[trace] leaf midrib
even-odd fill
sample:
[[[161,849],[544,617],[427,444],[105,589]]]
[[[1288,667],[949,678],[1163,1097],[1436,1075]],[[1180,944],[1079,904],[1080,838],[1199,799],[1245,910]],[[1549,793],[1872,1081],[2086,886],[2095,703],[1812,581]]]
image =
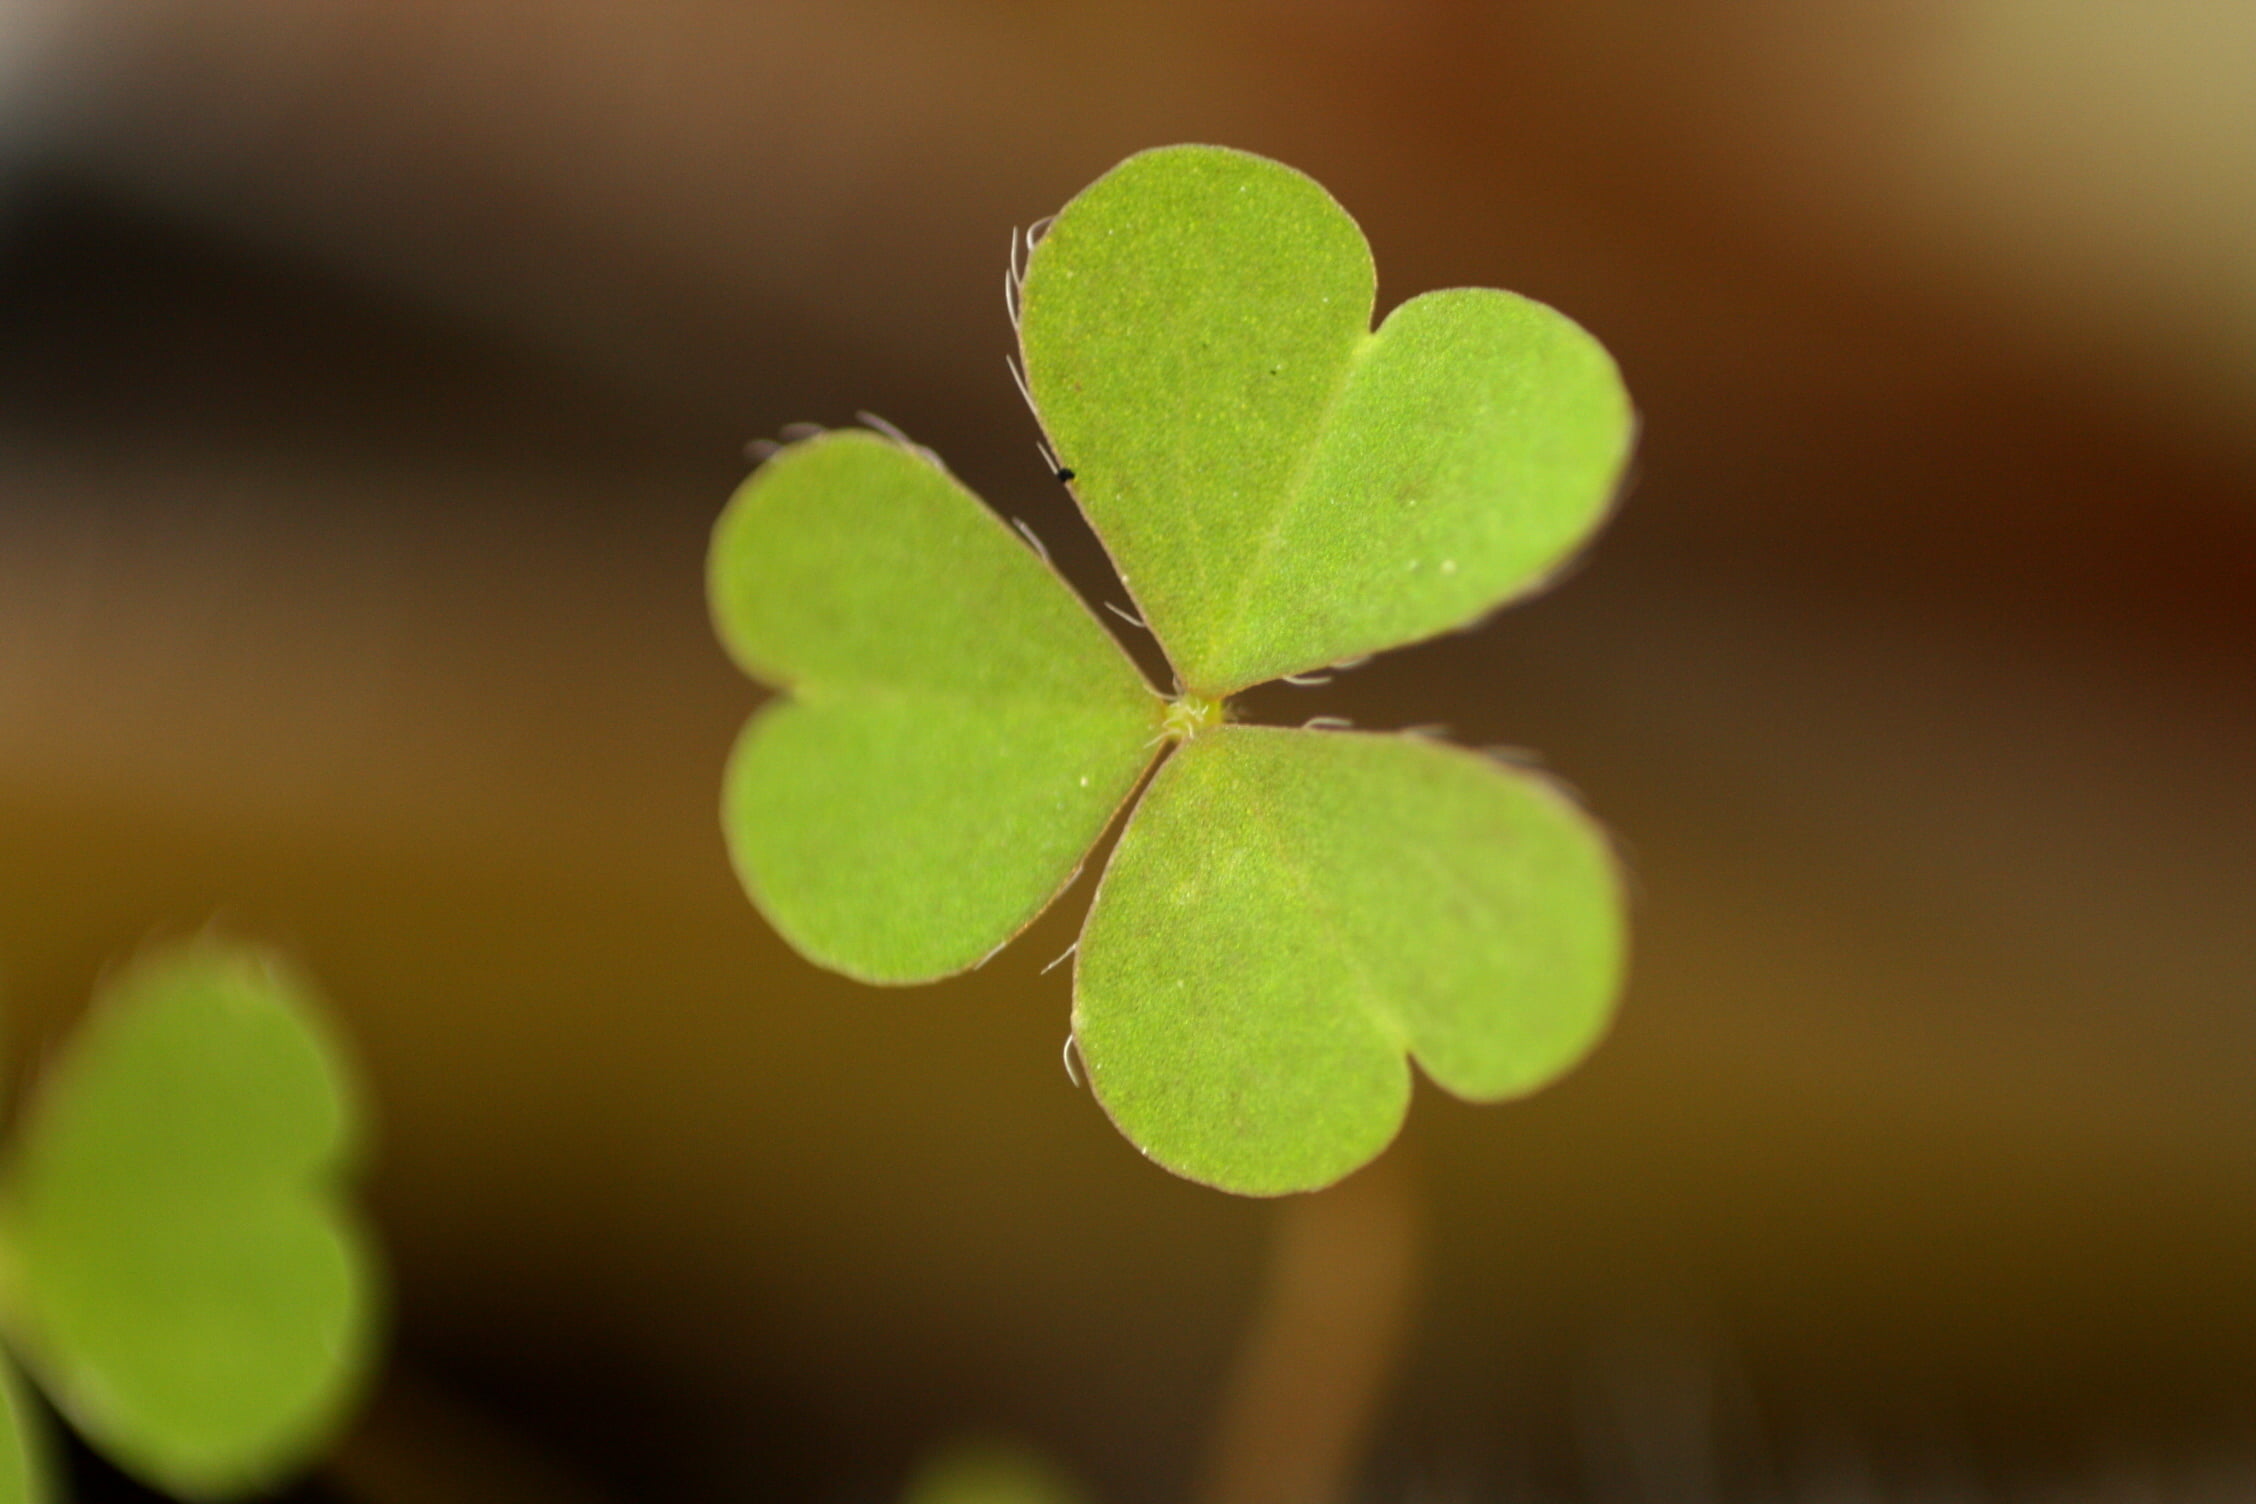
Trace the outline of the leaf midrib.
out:
[[[1230,635],[1224,639],[1233,654],[1242,650],[1248,597],[1280,543],[1287,522],[1305,503],[1309,479],[1318,458],[1330,441],[1347,388],[1381,335],[1379,329],[1366,326],[1348,352],[1338,378],[1319,409],[1308,440],[1251,559],[1237,581],[1228,620]],[[1232,695],[1266,679],[1250,679],[1223,687],[1197,691],[1216,698]]]
[[[1093,716],[1119,714],[1124,721],[1131,702],[1125,694],[1117,698],[1055,696],[1008,690],[992,691],[868,681],[823,680],[779,687],[774,697],[812,710],[843,703],[936,703],[956,707],[1014,713],[1039,712]],[[1146,687],[1150,723],[1155,730],[1162,724],[1168,701]]]
[[[1387,990],[1379,983],[1359,947],[1350,947],[1343,938],[1351,932],[1342,921],[1344,910],[1319,896],[1321,885],[1310,881],[1311,863],[1288,858],[1284,823],[1272,815],[1256,821],[1268,837],[1276,869],[1288,874],[1296,893],[1311,912],[1319,915],[1325,922],[1326,949],[1339,956],[1358,981],[1359,1006],[1376,1030],[1406,1056],[1415,1052],[1402,1021],[1381,1005]],[[1244,732],[1295,737],[1307,737],[1339,734],[1282,728],[1248,728]]]

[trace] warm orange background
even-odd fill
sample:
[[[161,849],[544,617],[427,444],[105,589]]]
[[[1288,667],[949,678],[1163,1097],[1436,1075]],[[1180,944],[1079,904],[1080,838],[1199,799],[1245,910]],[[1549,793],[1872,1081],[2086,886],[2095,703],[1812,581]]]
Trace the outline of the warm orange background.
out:
[[[1418,1190],[1423,1310],[1362,1477],[1368,1498],[1867,1499],[1922,1485],[1959,1497],[2250,1498],[2256,1480],[2256,11],[2200,1],[1316,0],[772,0],[30,0],[0,15],[0,972],[16,1060],[54,1039],[108,957],[209,920],[289,947],[330,989],[367,1061],[384,1127],[373,1198],[399,1276],[399,1362],[341,1476],[365,1498],[886,1499],[925,1444],[970,1426],[1031,1435],[1117,1504],[1174,1499],[1197,1471],[1276,1209],[1195,1190],[1144,1164],[1062,1074],[1067,913],[968,981],[878,993],[814,972],[764,931],[727,874],[713,817],[721,756],[756,695],[712,646],[699,597],[702,541],[755,436],[875,409],[1087,565],[1003,367],[1005,238],[1134,148],[1192,138],[1263,150],[1317,175],[1365,224],[1389,303],[1439,284],[1503,284],[1565,307],[1618,353],[1645,416],[1638,483],[1615,527],[1556,595],[1263,711],[1451,724],[1464,740],[1536,747],[1620,835],[1640,883],[1635,981],[1615,1037],[1581,1074],[1527,1106],[1473,1111],[1423,1092],[1399,1159]]]

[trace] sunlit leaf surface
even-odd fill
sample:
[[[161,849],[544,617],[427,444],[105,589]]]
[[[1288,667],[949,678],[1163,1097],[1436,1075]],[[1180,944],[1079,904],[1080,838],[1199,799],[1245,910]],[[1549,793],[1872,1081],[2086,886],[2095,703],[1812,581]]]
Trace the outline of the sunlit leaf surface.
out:
[[[4,1224],[14,1333],[49,1395],[82,1432],[120,1464],[184,1498],[221,1497],[260,1487],[307,1459],[341,1414],[371,1360],[373,1279],[367,1242],[337,1199],[338,1183],[355,1150],[355,1108],[347,1080],[299,985],[261,954],[204,942],[153,953],[110,982],[31,1102],[7,1181]]]
[[[1631,410],[1612,361],[1597,341],[1550,308],[1498,290],[1460,289],[1412,298],[1372,332],[1376,274],[1360,229],[1318,184],[1292,169],[1247,153],[1185,145],[1131,157],[1068,204],[1032,254],[1024,281],[1020,329],[1027,374],[1043,424],[1083,506],[1187,687],[1208,697],[1414,641],[1469,623],[1542,581],[1596,526],[1613,496],[1630,446]]]
[[[790,692],[754,717],[727,770],[724,826],[747,891],[780,932],[810,958],[869,982],[925,981],[973,966],[1027,925],[1071,878],[1154,755],[1163,702],[1055,572],[934,462],[872,432],[839,431],[790,447],[768,462],[740,490],[715,529],[709,589],[720,636],[748,673]]]
[[[1395,1134],[1409,1095],[1408,1051],[1441,1086],[1472,1100],[1498,1100],[1543,1086],[1583,1056],[1605,1026],[1617,986],[1621,949],[1619,885],[1603,839],[1575,807],[1546,784],[1470,752],[1409,737],[1226,726],[1190,742],[1162,768],[1117,847],[1077,951],[1075,1033],[1097,1095],[1129,1138],[1176,1172],[1235,1191],[1265,1194],[1324,1186],[1373,1157]]]

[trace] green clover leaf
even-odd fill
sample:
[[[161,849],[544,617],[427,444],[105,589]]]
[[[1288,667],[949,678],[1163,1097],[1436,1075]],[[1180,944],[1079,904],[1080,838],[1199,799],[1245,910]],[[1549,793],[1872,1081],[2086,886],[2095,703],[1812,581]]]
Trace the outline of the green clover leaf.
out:
[[[44,1432],[33,1407],[16,1376],[6,1363],[0,1360],[0,1504],[47,1504],[55,1495],[48,1482],[51,1472]]]
[[[755,901],[785,937],[813,960],[869,982],[926,981],[974,966],[1026,926],[1070,881],[1155,754],[1165,704],[1061,579],[932,460],[872,433],[842,431],[806,441],[772,458],[721,518],[712,547],[710,596],[721,637],[748,673],[792,692],[761,711],[740,738],[726,777],[726,825],[736,866]]]
[[[1593,529],[1615,491],[1632,427],[1626,395],[1607,352],[1577,326],[1541,304],[1487,288],[1430,293],[1401,305],[1374,334],[1375,268],[1359,228],[1324,190],[1302,174],[1245,153],[1182,146],[1134,156],[1073,200],[1033,251],[1024,279],[1020,326],[1026,373],[1041,420],[1088,516],[1187,689],[1209,698],[1460,628],[1540,583]]]
[[[300,983],[264,954],[203,941],[151,953],[111,981],[30,1104],[7,1171],[0,1211],[0,1260],[8,1342],[70,1422],[124,1468],[182,1498],[221,1498],[274,1483],[329,1436],[370,1365],[375,1329],[370,1245],[335,1193],[356,1149],[357,1123],[350,1085]],[[0,1473],[13,1460],[0,1444]]]
[[[975,965],[1020,930],[1069,882],[1153,761],[1164,753],[1101,878],[1075,957],[1073,1031],[1097,1097],[1131,1141],[1174,1172],[1232,1191],[1267,1195],[1328,1185],[1375,1156],[1400,1127],[1413,1059],[1445,1090],[1484,1102],[1533,1091],[1575,1064],[1603,1032],[1619,986],[1624,944],[1620,882],[1602,835],[1572,803],[1534,775],[1416,737],[1229,725],[1225,698],[1244,688],[1456,630],[1542,583],[1603,519],[1626,462],[1634,421],[1616,370],[1598,342],[1550,308],[1498,291],[1465,288],[1413,298],[1372,331],[1375,274],[1360,230],[1319,185],[1279,163],[1221,148],[1185,145],[1132,157],[1073,200],[1037,244],[1015,289],[1028,394],[1079,502],[1177,673],[1176,698],[1158,697],[1072,591],[926,452],[874,433],[830,433],[786,447],[745,482],[717,525],[708,578],[718,634],[747,672],[789,692],[753,718],[729,766],[723,828],[747,892],[786,938],[816,962],[874,982],[925,981]]]
[[[901,1495],[901,1504],[1090,1504],[1088,1493],[1050,1458],[1021,1441],[1001,1437],[976,1437],[956,1440],[921,1460]]]

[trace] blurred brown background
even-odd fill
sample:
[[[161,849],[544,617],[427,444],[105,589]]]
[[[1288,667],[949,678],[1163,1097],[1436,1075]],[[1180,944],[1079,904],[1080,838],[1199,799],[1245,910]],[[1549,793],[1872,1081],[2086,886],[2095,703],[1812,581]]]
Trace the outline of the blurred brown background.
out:
[[[700,597],[702,541],[757,435],[882,412],[1087,572],[1093,563],[1003,370],[1005,239],[1135,148],[1204,139],[1274,154],[1323,180],[1371,235],[1386,303],[1455,282],[1512,286],[1569,310],[1617,352],[1645,417],[1637,487],[1614,527],[1557,594],[1262,712],[1451,724],[1463,740],[1536,747],[1620,835],[1640,881],[1635,981],[1613,1040],[1575,1078],[1523,1107],[1474,1111],[1423,1091],[1397,1159],[1418,1203],[1420,1312],[1356,1487],[1368,1499],[2256,1499],[2256,8],[2223,0],[1582,0],[831,0],[12,0],[0,10],[0,975],[18,1081],[112,956],[206,921],[286,945],[327,984],[365,1055],[385,1129],[372,1195],[399,1279],[396,1367],[327,1486],[358,1499],[888,1500],[923,1447],[967,1427],[1029,1435],[1115,1504],[1178,1499],[1197,1473],[1278,1210],[1182,1185],[1141,1161],[1059,1068],[1076,900],[973,979],[879,993],[813,971],[766,932],[727,874],[714,819],[719,761],[756,695],[711,644]]]

